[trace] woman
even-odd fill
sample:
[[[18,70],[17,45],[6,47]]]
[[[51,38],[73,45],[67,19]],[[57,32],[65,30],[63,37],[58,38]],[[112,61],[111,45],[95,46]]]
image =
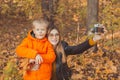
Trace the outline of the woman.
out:
[[[93,37],[93,39],[86,40],[86,41],[82,43],[75,46],[69,46],[67,43],[67,42],[61,40],[60,33],[60,31],[55,27],[50,27],[48,30],[48,39],[49,41],[53,46],[56,53],[56,60],[53,65],[53,75],[52,80],[69,80],[69,79],[71,75],[70,71],[67,64],[66,57],[66,56],[71,55],[79,54],[90,48],[94,45],[95,45],[96,41],[102,38],[100,37],[102,36],[97,35]]]

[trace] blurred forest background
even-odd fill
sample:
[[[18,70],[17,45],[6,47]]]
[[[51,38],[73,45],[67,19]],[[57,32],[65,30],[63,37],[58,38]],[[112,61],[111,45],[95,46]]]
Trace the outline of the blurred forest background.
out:
[[[93,53],[93,48],[90,49],[82,54],[67,57],[68,64],[72,71],[72,75],[71,80],[120,80],[120,0],[0,0],[0,80],[22,80],[21,73],[18,68],[17,61],[17,57],[15,54],[15,49],[16,47],[22,40],[27,34],[28,30],[32,29],[31,28],[31,21],[38,18],[42,16],[46,16],[50,21],[54,21],[55,24],[60,28],[63,39],[67,41],[70,45],[75,45],[84,41],[90,36],[86,34],[90,27],[91,28],[94,23],[100,23],[104,25],[108,31],[105,38],[102,40],[98,42],[98,51],[95,53]]]

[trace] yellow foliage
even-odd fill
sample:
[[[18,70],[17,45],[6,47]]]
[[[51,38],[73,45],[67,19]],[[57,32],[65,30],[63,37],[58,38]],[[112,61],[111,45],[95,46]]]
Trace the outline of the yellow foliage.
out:
[[[67,40],[73,44],[75,43],[76,33],[76,26],[78,26],[78,21],[80,24],[80,28],[82,27],[82,29],[80,29],[80,34],[81,33],[79,37],[82,40],[79,40],[79,43],[86,40],[87,37],[85,35],[81,36],[81,35],[86,29],[86,15],[87,11],[86,9],[87,3],[86,5],[86,0],[60,0],[58,4],[60,6],[58,6],[54,16],[55,16],[55,19],[58,25],[56,26],[60,26],[61,30],[61,34],[62,33],[65,35],[61,35]],[[108,54],[110,55],[112,53],[106,52],[104,58],[103,55],[104,54],[102,50],[100,50],[96,53],[92,53],[92,51],[88,51],[90,50],[86,51],[86,54],[81,54],[81,55],[78,59],[78,64],[75,60],[76,57],[77,59],[77,55],[74,59],[74,60],[70,57],[73,60],[68,60],[69,62],[67,63],[72,64],[72,67],[80,72],[80,73],[76,75],[75,72],[73,75],[74,79],[72,80],[79,80],[76,78],[80,78],[80,80],[82,80],[83,77],[87,77],[88,79],[89,80],[98,80],[99,78],[100,77],[96,74],[99,73],[101,77],[105,80],[107,80],[107,75],[110,73],[118,73],[116,65],[110,60]],[[41,6],[41,1],[39,0],[3,0],[3,2],[1,2],[2,0],[0,2],[0,15],[2,16],[3,14],[9,16],[17,16],[18,19],[22,13],[25,18],[34,19],[35,17],[37,18],[42,15]],[[120,14],[120,10],[119,6],[120,6],[118,2],[116,2],[120,0],[99,0],[99,17],[98,15],[99,22],[105,24],[108,30],[108,32],[111,32],[113,30],[115,31],[113,32],[120,31],[120,17],[119,19]],[[27,64],[28,64],[28,59],[24,60],[20,60],[24,62],[22,63],[18,66],[23,68],[22,69],[18,71],[17,68],[19,67],[15,65],[15,60],[12,60],[11,62],[11,57],[9,57],[10,61],[6,61],[7,65],[1,72],[5,73],[3,74],[5,75],[0,76],[0,80],[3,80],[3,77],[10,80],[11,79],[14,77],[16,78],[13,80],[22,80],[20,79],[19,79],[18,74],[20,75],[25,72],[29,68]],[[8,29],[7,27],[6,33],[8,33],[8,34],[2,35],[1,39],[0,50],[2,50],[3,45],[1,40],[4,40],[3,42],[4,42],[10,38],[12,32],[12,36],[13,34],[15,38],[18,38],[12,41],[17,43],[11,43],[16,46],[16,45],[21,38],[21,35],[16,37],[10,28]],[[82,71],[87,72],[86,67],[88,64],[93,68],[95,69],[95,74],[94,72],[95,78],[95,79],[89,75],[87,76],[84,75]],[[109,35],[109,39],[105,39],[106,41],[102,43],[106,46],[102,46],[105,47],[106,47],[106,49],[110,51],[112,47],[111,45],[112,43],[111,37]],[[112,44],[119,46],[115,46],[114,48],[118,54],[119,53],[120,53],[119,43],[119,39],[118,40],[118,42]],[[8,20],[4,24],[5,26],[8,22],[12,23],[12,27],[14,27],[13,30],[17,30],[21,27],[15,29],[14,25],[16,26],[19,24],[17,23],[15,24]],[[119,38],[119,35],[118,33],[117,36],[118,37],[115,37],[109,33],[110,35],[114,37],[114,38]],[[7,42],[5,45],[8,45],[7,44],[11,47],[11,44],[10,44]],[[0,61],[0,63],[1,67],[3,65],[2,63],[4,62]],[[110,41],[108,46],[105,45],[109,41]],[[5,57],[6,56],[0,56],[1,59]],[[6,48],[12,50],[6,46],[6,47],[3,49],[7,49]],[[0,52],[1,54],[5,52],[6,53],[7,51],[2,51],[4,52]],[[7,36],[7,38],[3,39],[4,36]],[[1,19],[0,25],[3,23]],[[9,29],[11,30],[10,31],[10,34],[8,32]],[[16,47],[12,47],[13,50]],[[111,80],[114,80],[114,78],[111,78]],[[2,34],[4,29],[3,29],[1,33]],[[66,31],[66,33],[64,32],[62,31]],[[104,70],[100,70],[104,68]],[[118,64],[120,63],[118,62],[117,62]],[[9,25],[8,23],[7,26]],[[10,41],[12,40],[11,38]]]
[[[73,20],[77,22],[78,22],[78,16],[77,15],[73,15]]]

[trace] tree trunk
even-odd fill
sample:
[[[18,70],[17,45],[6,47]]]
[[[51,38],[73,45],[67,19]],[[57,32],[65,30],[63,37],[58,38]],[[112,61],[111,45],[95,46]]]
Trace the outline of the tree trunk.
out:
[[[42,2],[41,3],[43,16],[51,22],[54,22],[54,18],[57,8],[57,4],[59,0],[42,0]]]
[[[87,15],[87,24],[88,30],[93,24],[97,23],[98,19],[98,10],[99,0],[87,0],[87,4],[88,2],[87,7],[87,12],[88,10]]]
[[[98,10],[99,0],[87,0],[87,4],[88,2],[87,7],[87,12],[88,10],[87,15],[87,31],[96,23],[98,22]],[[94,52],[96,52],[98,50],[97,45],[95,45]]]

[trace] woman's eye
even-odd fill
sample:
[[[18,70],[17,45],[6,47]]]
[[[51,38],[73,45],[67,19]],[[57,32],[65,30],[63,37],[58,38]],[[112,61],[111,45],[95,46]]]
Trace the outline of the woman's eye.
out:
[[[58,38],[59,34],[51,34],[49,35],[50,37],[57,36]]]
[[[59,34],[55,34],[55,36],[59,36]]]
[[[51,34],[48,36],[52,37],[55,35]]]

